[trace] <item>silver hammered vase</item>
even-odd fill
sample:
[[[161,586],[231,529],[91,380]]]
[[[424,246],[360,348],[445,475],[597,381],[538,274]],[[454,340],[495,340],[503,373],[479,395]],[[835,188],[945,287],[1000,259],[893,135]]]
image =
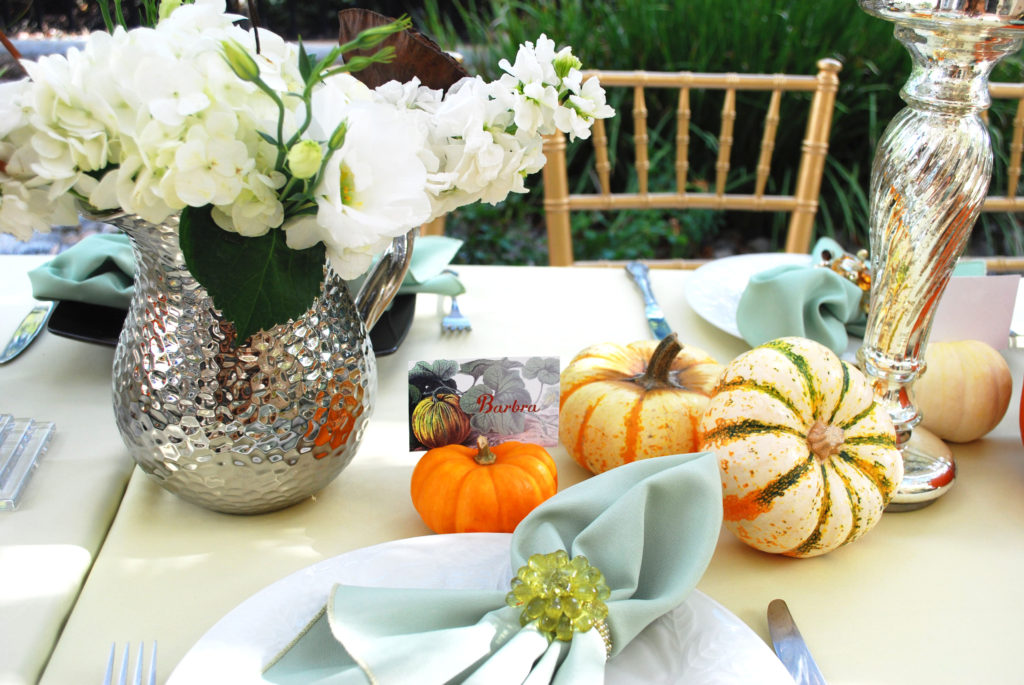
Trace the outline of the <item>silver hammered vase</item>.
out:
[[[240,514],[270,512],[296,503],[322,489],[348,465],[357,450],[373,405],[376,388],[376,364],[362,313],[376,319],[396,290],[407,267],[411,235],[401,238],[367,281],[373,301],[358,307],[341,279],[328,267],[321,295],[301,318],[257,333],[236,348],[232,324],[225,322],[206,291],[190,274],[178,245],[177,215],[156,226],[133,215],[115,214],[97,218],[121,228],[131,239],[137,265],[134,296],[118,343],[113,366],[113,403],[118,429],[135,462],[162,487],[188,501],[216,511]]]

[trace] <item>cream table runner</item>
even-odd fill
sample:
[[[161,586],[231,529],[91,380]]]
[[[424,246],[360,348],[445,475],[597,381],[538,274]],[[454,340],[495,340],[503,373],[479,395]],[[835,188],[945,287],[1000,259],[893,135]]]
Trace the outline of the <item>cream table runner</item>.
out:
[[[420,295],[412,332],[397,354],[380,359],[379,399],[362,447],[350,466],[316,497],[284,511],[250,518],[207,512],[166,493],[135,470],[121,508],[41,682],[47,685],[93,682],[100,678],[110,641],[159,640],[161,679],[215,622],[254,592],[300,568],[350,550],[394,539],[430,534],[408,500],[409,477],[418,455],[407,453],[406,374],[409,360],[558,354],[565,365],[583,346],[600,341],[628,342],[649,336],[638,291],[622,270],[536,267],[458,267],[467,291],[459,303],[474,323],[471,334],[442,338],[439,327],[444,299]],[[830,685],[1020,683],[1019,645],[1024,643],[1024,624],[1018,615],[1024,604],[1024,455],[1017,429],[1018,400],[1015,396],[1006,419],[987,439],[954,448],[961,474],[954,488],[935,505],[917,512],[885,515],[879,526],[855,543],[818,559],[796,560],[763,554],[747,547],[723,531],[711,565],[698,586],[767,639],[765,608],[774,596],[787,599]],[[687,307],[684,291],[691,272],[652,271],[653,287],[681,340],[704,348],[725,363],[747,346],[708,324]],[[588,476],[560,447],[553,449],[563,488]],[[1007,350],[1018,396],[1024,371],[1024,351]]]
[[[56,434],[14,511],[0,511],[0,684],[36,683],[118,507],[132,468],[114,425],[109,391],[113,348],[72,341],[43,331],[32,345],[16,359],[0,367],[0,413],[55,422]],[[0,256],[0,345],[4,345],[34,302],[26,272],[50,257]]]

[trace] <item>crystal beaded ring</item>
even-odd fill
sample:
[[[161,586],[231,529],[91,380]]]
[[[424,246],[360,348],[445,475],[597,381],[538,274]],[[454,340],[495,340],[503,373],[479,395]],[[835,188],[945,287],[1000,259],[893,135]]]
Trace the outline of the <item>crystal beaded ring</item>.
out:
[[[585,632],[595,627],[604,639],[607,655],[611,650],[610,634],[605,619],[609,613],[605,601],[610,595],[610,591],[600,570],[593,566],[585,556],[570,557],[563,549],[552,553],[531,555],[526,565],[520,567],[511,582],[511,590],[506,597],[507,605],[514,607],[523,607],[520,617],[521,625],[526,625],[535,622],[538,630],[552,640],[570,641],[574,632]]]

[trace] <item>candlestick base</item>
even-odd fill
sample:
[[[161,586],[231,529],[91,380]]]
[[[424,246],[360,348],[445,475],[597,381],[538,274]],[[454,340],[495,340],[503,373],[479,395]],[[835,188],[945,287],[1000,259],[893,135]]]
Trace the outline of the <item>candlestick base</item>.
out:
[[[944,442],[924,428],[915,427],[910,439],[902,449],[904,464],[904,477],[896,493],[886,509],[887,512],[911,511],[922,508],[932,503],[952,487],[956,473],[956,466],[950,449]]]

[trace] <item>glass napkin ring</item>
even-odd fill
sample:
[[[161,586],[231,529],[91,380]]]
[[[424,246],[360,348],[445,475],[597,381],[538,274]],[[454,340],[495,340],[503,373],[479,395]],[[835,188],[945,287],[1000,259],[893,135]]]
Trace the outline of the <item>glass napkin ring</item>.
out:
[[[868,260],[868,251],[861,249],[854,255],[844,251],[835,257],[830,250],[823,250],[821,254],[822,261],[816,266],[827,268],[832,270],[855,285],[863,291],[860,307],[866,313],[869,307],[869,297],[871,282],[871,275]]]
[[[590,564],[588,559],[582,555],[571,558],[563,549],[547,554],[534,554],[528,559],[527,564],[519,568],[511,582],[511,590],[506,597],[506,603],[512,607],[523,607],[520,616],[520,625],[535,623],[538,630],[552,640],[570,641],[575,632],[585,632],[595,627],[605,643],[607,657],[611,651],[610,631],[605,620],[609,614],[605,601],[610,597],[610,591],[600,570]]]

